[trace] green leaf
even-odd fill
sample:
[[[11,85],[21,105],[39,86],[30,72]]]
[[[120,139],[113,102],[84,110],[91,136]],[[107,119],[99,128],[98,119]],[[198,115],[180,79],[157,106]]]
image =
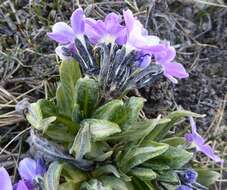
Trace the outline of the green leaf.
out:
[[[55,103],[49,100],[41,99],[39,100],[38,101],[38,102],[40,106],[41,111],[44,118],[52,116],[56,116],[58,115],[58,111],[57,106],[54,104]]]
[[[143,180],[151,180],[156,179],[157,175],[153,170],[149,168],[140,167],[137,167],[133,168],[130,172],[131,174]]]
[[[82,126],[77,134],[73,144],[70,150],[70,154],[72,154],[74,151],[76,154],[76,158],[77,160],[82,159],[85,154],[91,151],[91,138],[90,127],[88,123],[84,123],[84,125]]]
[[[91,136],[93,141],[100,141],[104,140],[108,137],[116,133],[122,132],[121,131],[120,127],[116,124],[112,122],[106,120],[92,119],[87,119],[83,121],[83,125],[88,125],[90,128]]]
[[[69,117],[71,117],[72,112],[74,105],[75,89],[75,85],[77,81],[81,76],[79,65],[75,60],[66,60],[62,62],[59,69],[60,75],[60,80],[61,82],[57,90],[56,97],[57,95],[57,103],[60,113]]]
[[[159,170],[159,174],[157,180],[160,181],[164,182],[171,183],[179,184],[179,180],[178,176],[175,171],[162,171],[160,172]]]
[[[133,185],[135,189],[136,190],[156,190],[158,189],[154,188],[152,184],[147,181],[144,181],[139,179],[135,177],[134,177],[132,181]]]
[[[64,115],[60,114],[57,107],[52,101],[48,100],[46,100],[42,99],[38,101],[38,103],[40,106],[41,111],[44,118],[49,117],[56,117],[56,122],[64,125],[67,126],[70,131],[74,134],[79,128],[79,124],[75,122],[72,121],[71,118],[68,117]]]
[[[169,148],[165,153],[160,156],[154,159],[158,160],[162,160],[166,162],[170,167],[174,169],[178,169],[182,167],[186,164],[192,159],[193,155],[194,154],[187,151],[180,147],[175,147],[169,146]]]
[[[99,142],[94,142],[91,144],[91,148],[90,152],[87,153],[86,156],[87,159],[92,160],[99,162],[103,162],[104,161],[112,156],[113,152],[111,149],[111,148],[107,143],[102,141],[97,141]]]
[[[93,115],[93,118],[105,120],[112,121],[116,120],[116,114],[120,111],[118,110],[122,110],[123,106],[123,101],[121,100],[113,100],[109,102],[98,108]]]
[[[129,147],[129,149],[124,155],[122,159],[120,160],[119,165],[120,168],[127,173],[130,169],[134,167],[144,163],[144,162],[160,155],[167,151],[169,146],[166,144],[149,141],[142,144],[141,143],[141,147]]]
[[[44,176],[44,182],[45,190],[57,190],[59,186],[59,182],[63,166],[63,164],[61,164],[58,162],[54,162],[49,166],[48,170]]]
[[[158,185],[158,189],[163,190],[176,190],[179,185],[173,184],[162,182],[161,182],[159,187]]]
[[[82,120],[79,106],[78,104],[75,104],[72,112],[72,121],[78,123],[80,123],[81,119]]]
[[[144,163],[145,164],[142,164],[143,167],[152,168],[154,170],[158,170],[156,171],[163,170],[168,170],[171,168],[162,160],[153,160],[153,159],[149,161]]]
[[[122,180],[118,178],[111,176],[104,176],[99,178],[103,185],[109,190],[109,189],[112,190],[129,190],[127,184]]]
[[[80,190],[80,189],[79,185],[76,184],[72,182],[64,182],[66,183],[62,183],[61,186],[60,184],[58,190]]]
[[[179,110],[171,113],[167,116],[167,119],[170,119],[170,122],[158,125],[152,132],[149,136],[149,139],[158,141],[162,139],[168,134],[169,130],[175,126],[175,124],[183,118],[190,116],[195,117],[204,117],[204,115],[197,114],[189,111],[183,110]]]
[[[184,145],[186,142],[184,137],[170,137],[172,138],[167,138],[162,140],[161,142],[164,143],[168,144],[175,147],[179,145]]]
[[[75,101],[79,106],[80,110],[80,114],[81,114],[83,118],[85,118],[89,117],[97,105],[99,100],[99,89],[98,82],[93,79],[92,79],[85,77],[86,78],[81,78],[77,81],[75,91]]]
[[[102,183],[96,179],[91,179],[90,181],[86,182],[84,182],[81,186],[80,190],[113,190],[110,188],[104,187]]]
[[[42,130],[44,133],[47,130],[48,126],[56,120],[56,117],[54,116],[49,117],[45,118],[43,118],[42,112],[40,108],[40,102],[36,102],[38,103],[34,103],[30,104],[28,112],[26,115],[26,118],[31,125],[36,129],[38,130]]]
[[[213,169],[205,168],[198,168],[196,169],[195,169],[198,174],[197,182],[201,183],[203,185],[207,186],[207,187],[213,184],[221,177],[220,173],[213,171],[211,170]]]
[[[109,164],[102,166],[98,167],[95,171],[93,171],[92,175],[96,177],[103,176],[101,175],[108,174],[113,174],[115,177],[120,178],[120,174],[114,165]]]
[[[69,182],[73,182],[75,184],[80,184],[82,182],[87,180],[88,178],[85,172],[80,171],[82,170],[77,169],[71,165],[66,163],[65,162],[62,172],[62,176],[64,176],[65,180]]]
[[[135,121],[139,118],[139,114],[143,107],[145,100],[144,98],[138,97],[130,97],[130,98],[126,104],[125,107],[127,111],[126,116],[127,114],[126,123],[125,121],[122,127],[125,129],[130,128]]]
[[[147,120],[136,122],[134,123],[132,127],[121,133],[113,136],[107,139],[112,140],[121,140],[125,142],[131,142],[129,141],[136,142],[139,140],[141,140],[142,141],[146,136],[150,134],[155,127],[160,123],[164,123],[169,122],[169,119],[162,119],[156,118],[158,119]]]
[[[58,142],[61,143],[69,143],[73,142],[73,141],[75,137],[70,133],[69,132],[67,128],[63,126],[55,124],[56,125],[50,125],[45,133],[45,135],[46,135],[53,140]]]

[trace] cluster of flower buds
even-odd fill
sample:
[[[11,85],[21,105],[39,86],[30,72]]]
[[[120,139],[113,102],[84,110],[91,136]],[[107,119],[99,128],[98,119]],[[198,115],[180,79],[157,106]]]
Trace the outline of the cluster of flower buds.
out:
[[[10,177],[7,171],[2,166],[0,169],[0,189],[3,190],[30,190],[41,189],[37,186],[40,184],[39,177],[43,176],[46,171],[46,167],[43,160],[42,159],[34,160],[30,158],[24,158],[24,159],[20,161],[18,170],[21,177],[21,181],[20,179],[16,184],[12,185]]]
[[[123,16],[113,13],[108,14],[104,20],[96,20],[92,18],[85,17],[82,7],[74,11],[70,19],[72,25],[70,26],[64,22],[59,22],[53,25],[52,32],[47,33],[49,37],[59,43],[59,45],[56,49],[57,55],[62,59],[71,59],[73,58],[77,60],[84,74],[98,76],[104,91],[107,92],[114,91],[120,94],[127,90],[147,86],[163,75],[169,79],[174,83],[177,83],[177,79],[188,77],[188,74],[182,65],[174,61],[176,54],[175,48],[171,46],[169,42],[161,40],[156,36],[147,34],[148,32],[130,10],[123,11]]]
[[[192,190],[196,189],[201,190],[208,190],[207,188],[200,184],[196,182],[198,175],[196,171],[192,169],[186,169],[186,170],[179,172],[179,176],[181,183],[181,185],[176,189],[179,190]]]

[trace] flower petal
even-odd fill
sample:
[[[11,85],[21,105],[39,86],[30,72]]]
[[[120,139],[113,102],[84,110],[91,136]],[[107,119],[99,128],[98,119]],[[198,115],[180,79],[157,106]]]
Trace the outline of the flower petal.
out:
[[[26,184],[24,180],[20,180],[17,184],[15,188],[17,190],[29,190],[29,189]],[[30,190],[31,190],[31,189],[30,188]]]
[[[65,23],[63,22],[59,22],[55,24],[54,24],[52,28],[52,32],[47,33],[48,37],[56,41],[57,42],[64,44],[66,44],[74,41],[75,34],[74,33],[71,27]]]
[[[164,75],[165,73],[172,76],[174,77],[181,78],[187,78],[189,75],[186,71],[182,64],[175,62],[169,62],[167,63],[160,63],[164,68],[165,72],[164,71]]]
[[[134,23],[136,19],[137,18],[134,18],[132,11],[128,9],[129,10],[123,11],[123,15],[126,27],[127,27],[128,31],[128,32],[132,32],[131,31],[133,28]]]
[[[191,127],[192,127],[192,131],[191,136],[196,146],[196,150],[202,152],[207,156],[216,162],[223,162],[223,160],[219,157],[216,155],[215,154],[213,149],[208,144],[204,144],[205,142],[205,141],[197,132],[196,128],[196,124],[191,116],[190,118],[189,116]]]
[[[0,170],[0,189],[3,190],[11,190],[13,189],[10,177],[8,173],[5,168],[1,167]]]
[[[21,177],[23,179],[30,181],[32,181],[35,176],[37,175],[36,170],[36,161],[30,158],[24,158],[24,159],[20,161],[18,170]]]
[[[164,63],[168,63],[174,60],[175,56],[176,56],[176,52],[175,48],[169,45],[169,43],[165,44],[164,43],[164,48],[162,48],[162,50],[156,53],[155,56],[156,60],[159,62]]]
[[[198,151],[202,152],[211,159],[216,162],[222,162],[220,163],[224,162],[220,157],[215,154],[213,149],[212,148],[212,147],[207,144],[203,144],[205,145],[198,145],[197,148]]]
[[[45,163],[46,162],[42,159],[37,159],[36,162],[36,174],[41,176],[45,175],[44,174],[47,170]]]
[[[75,34],[83,34],[85,30],[84,14],[84,13],[82,8],[79,8],[75,10],[72,15],[70,19],[71,21],[71,25],[73,30]]]
[[[95,20],[90,18],[87,18],[85,21],[85,33],[88,37],[89,39],[92,43],[96,43],[104,36],[105,32],[105,26],[104,22],[100,20],[98,21]]]
[[[112,13],[108,14],[105,18],[105,27],[107,32],[111,34],[115,34],[119,32],[122,28],[120,24],[121,19],[120,16],[114,13]]]
[[[169,79],[172,83],[177,84],[178,82],[178,80],[171,75],[166,72],[164,72],[164,76]]]

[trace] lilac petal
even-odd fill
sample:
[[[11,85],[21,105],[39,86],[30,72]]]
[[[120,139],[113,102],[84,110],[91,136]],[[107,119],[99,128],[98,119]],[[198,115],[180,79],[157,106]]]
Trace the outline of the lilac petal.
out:
[[[46,162],[42,159],[37,159],[36,162],[36,175],[38,175],[43,176],[44,174],[47,170],[45,163]]]
[[[1,167],[0,170],[0,190],[11,190],[13,189],[10,177],[8,173],[5,169],[6,168]]]
[[[165,72],[164,71],[164,76],[169,79],[172,83],[177,84],[178,82],[178,80],[171,75]]]
[[[29,189],[26,184],[24,180],[20,180],[15,187],[15,190],[31,190],[33,189]]]
[[[215,154],[213,149],[207,144],[203,144],[205,145],[197,145],[197,150],[204,153],[204,154],[210,158],[214,161],[216,162],[220,162],[222,163],[224,162],[221,158],[216,155]]]
[[[104,35],[106,31],[105,29],[105,25],[103,21],[97,21],[93,19],[89,18],[88,17],[85,21],[85,33],[88,37],[91,42],[93,43],[97,43]]]
[[[21,177],[23,179],[30,181],[32,181],[35,176],[37,175],[36,172],[36,161],[30,158],[24,158],[24,159],[20,161],[18,170]]]
[[[216,162],[223,162],[223,160],[219,157],[216,155],[215,155],[214,151],[208,144],[204,144],[205,142],[205,140],[197,133],[196,124],[191,116],[190,118],[189,116],[191,127],[192,127],[192,131],[191,136],[196,146],[196,150],[202,152],[207,156]]]
[[[176,55],[176,52],[174,47],[172,47],[168,44],[169,45],[166,45],[164,49],[156,54],[155,53],[155,57],[158,62],[167,63],[172,61],[172,59],[173,61]]]
[[[198,145],[202,145],[206,142],[205,141],[202,136],[200,136],[197,132],[197,128],[194,120],[193,117],[190,116],[189,118],[191,127],[192,129],[192,137],[196,144]]]
[[[124,27],[120,25],[121,20],[120,16],[114,13],[111,13],[107,15],[105,19],[105,23],[106,31],[111,34],[115,35],[119,33]]]
[[[73,30],[75,34],[83,34],[85,30],[84,14],[84,13],[82,8],[79,8],[75,10],[72,15],[70,19],[71,21],[71,25]]]
[[[123,11],[123,15],[126,27],[127,27],[129,33],[133,28],[134,22],[136,19],[137,18],[134,18],[132,11],[128,9],[129,10]]]
[[[117,44],[122,45],[126,44],[127,40],[127,29],[125,28],[120,31],[120,35],[117,35],[116,42]]]
[[[52,28],[52,32],[47,33],[48,37],[56,41],[57,42],[64,44],[66,44],[74,41],[75,34],[74,33],[71,27],[65,23],[63,22],[59,22],[55,24],[54,24]]]
[[[187,78],[189,75],[186,71],[182,64],[174,62],[171,62],[167,63],[160,63],[164,68],[164,75],[165,73],[174,77],[181,78]]]

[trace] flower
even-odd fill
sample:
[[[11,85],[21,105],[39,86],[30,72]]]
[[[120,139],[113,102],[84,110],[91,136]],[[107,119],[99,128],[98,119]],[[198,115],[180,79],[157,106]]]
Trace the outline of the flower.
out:
[[[106,16],[104,21],[100,20],[95,20],[91,18],[87,18],[85,21],[85,33],[88,37],[91,42],[95,44],[100,43],[111,43],[115,42],[120,45],[124,44],[126,41],[126,28],[120,24],[121,20],[121,16],[118,15],[114,13],[111,13]]]
[[[1,167],[0,170],[0,189],[3,190],[12,190],[13,188],[11,182],[10,177],[8,173],[5,169],[6,168]]]
[[[71,23],[71,27],[67,24],[64,22],[59,22],[54,24],[52,28],[52,32],[47,33],[48,37],[52,39],[61,44],[67,44],[74,43],[75,38],[77,37],[77,38],[81,36],[84,33],[85,29],[84,16],[83,9],[81,8],[77,8],[73,13],[70,19]]]
[[[195,183],[198,175],[197,172],[196,172],[192,169],[187,169],[187,171],[186,169],[181,177],[183,182],[186,183]]]
[[[19,167],[18,170],[20,175],[22,179],[32,182],[35,177],[40,175],[41,177],[46,171],[46,169],[44,163],[41,159],[36,160],[36,161],[30,158],[25,158],[19,163]]]
[[[126,46],[129,50],[128,51],[135,49],[139,50],[154,57],[157,64],[159,64],[163,66],[164,70],[164,76],[166,77],[174,83],[178,83],[176,78],[187,78],[188,74],[184,68],[182,64],[173,61],[176,55],[176,50],[172,47],[171,47],[169,43],[162,43],[158,37],[156,36],[149,35],[148,36],[147,31],[139,21],[135,18],[133,16],[132,12],[129,10],[123,12],[124,17],[126,26],[128,33]]]
[[[123,11],[123,13],[124,18],[127,31],[127,38],[126,47],[128,51],[129,52],[136,49],[137,50],[146,50],[153,46],[159,45],[160,41],[160,40],[157,36],[147,35],[148,33],[146,29],[143,26],[140,21],[135,18],[130,10]]]
[[[182,185],[180,186],[175,190],[194,190],[190,187],[185,185]]]
[[[56,54],[62,59],[69,59],[69,57],[64,55],[62,48],[63,47],[70,49],[73,52],[77,51],[76,50],[74,43],[75,38],[77,38],[84,42],[83,36],[85,29],[85,24],[84,20],[85,18],[84,13],[82,8],[77,8],[73,13],[70,19],[71,23],[71,26],[70,26],[64,22],[59,22],[54,24],[52,28],[52,32],[49,32],[47,33],[48,37],[57,42],[61,44],[55,49]]]
[[[197,133],[197,128],[194,119],[191,117],[189,117],[192,130],[192,133],[188,133],[185,135],[185,139],[189,142],[194,143],[197,151],[204,153],[207,156],[216,162],[223,162],[223,160],[215,154],[213,149],[207,144],[205,144],[205,139],[202,137]]]
[[[40,159],[36,161],[30,158],[24,158],[19,164],[19,169],[18,167],[19,173],[22,179],[20,180],[13,186],[11,182],[10,177],[8,173],[3,167],[1,168],[0,169],[0,189],[3,190],[13,190],[11,189],[20,190],[34,190],[35,187],[34,186],[33,182],[35,178],[36,177],[40,175],[43,176],[46,171],[46,167],[44,166],[44,162],[41,160]]]
[[[155,57],[156,63],[162,65],[164,69],[164,76],[174,83],[176,83],[178,82],[176,78],[187,78],[189,75],[186,71],[182,64],[178,63],[174,61],[176,54],[175,48],[171,46],[170,45],[169,43],[165,43],[162,48],[159,48],[159,51],[156,51],[152,50]]]

